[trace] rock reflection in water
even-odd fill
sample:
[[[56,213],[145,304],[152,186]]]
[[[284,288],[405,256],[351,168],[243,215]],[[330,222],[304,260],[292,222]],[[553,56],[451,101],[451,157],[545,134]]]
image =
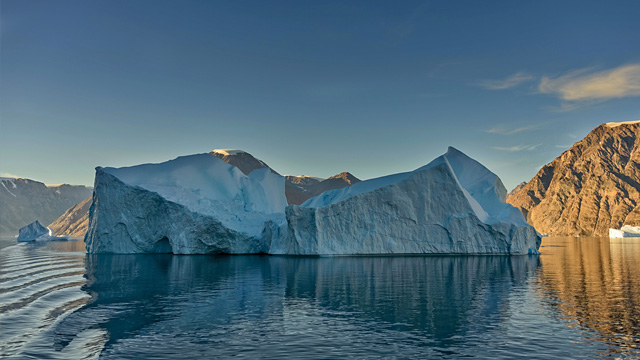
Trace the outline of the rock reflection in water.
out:
[[[558,310],[557,314],[582,329],[592,333],[593,338],[611,345],[606,352],[621,353],[633,351],[636,356],[640,340],[640,239],[574,238],[545,238],[541,259],[542,264],[538,279],[545,303],[553,309]]]

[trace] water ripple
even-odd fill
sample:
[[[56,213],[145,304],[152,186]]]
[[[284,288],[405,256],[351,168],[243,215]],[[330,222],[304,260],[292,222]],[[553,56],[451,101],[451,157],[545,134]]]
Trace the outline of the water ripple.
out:
[[[20,359],[100,359],[253,358],[476,358],[512,359],[522,357],[548,359],[585,358],[640,358],[640,245],[610,242],[606,239],[546,239],[541,257],[467,256],[301,258],[297,257],[253,256],[85,255],[82,242],[37,245],[25,244],[0,247],[0,357]]]

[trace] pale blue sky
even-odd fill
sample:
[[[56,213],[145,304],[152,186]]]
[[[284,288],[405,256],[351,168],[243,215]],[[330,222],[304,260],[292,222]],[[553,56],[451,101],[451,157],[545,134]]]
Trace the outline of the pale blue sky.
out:
[[[121,166],[164,161],[180,155],[207,152],[214,148],[239,148],[248,151],[281,173],[327,177],[346,170],[363,179],[418,168],[455,146],[497,173],[509,189],[533,176],[539,169],[602,122],[640,120],[640,1],[494,1],[402,1],[283,1],[53,1],[1,0],[0,5],[0,172],[51,183],[93,184],[94,166]]]

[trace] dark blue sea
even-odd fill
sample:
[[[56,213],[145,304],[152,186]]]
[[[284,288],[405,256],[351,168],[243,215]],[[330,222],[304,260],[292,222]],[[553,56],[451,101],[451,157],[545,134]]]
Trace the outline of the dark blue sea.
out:
[[[82,240],[39,244],[15,243],[15,238],[5,237],[0,240],[0,358],[7,359],[80,359],[299,358],[322,359],[363,358],[512,358],[525,357],[545,359],[587,358],[639,358],[640,354],[640,240],[615,240],[592,238],[544,238],[540,256],[414,256],[303,257],[261,256],[111,255],[87,255]]]

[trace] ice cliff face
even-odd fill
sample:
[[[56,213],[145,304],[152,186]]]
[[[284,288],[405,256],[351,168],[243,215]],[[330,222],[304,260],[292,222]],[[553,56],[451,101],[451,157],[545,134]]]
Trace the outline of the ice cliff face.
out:
[[[281,254],[365,254],[420,253],[518,254],[537,253],[541,239],[533,227],[529,226],[518,209],[505,203],[506,191],[500,179],[479,163],[453,148],[449,148],[448,152],[427,165],[412,172],[393,175],[361,182],[340,190],[328,191],[299,205],[287,207],[288,232],[283,241],[273,242],[271,252]]]
[[[51,235],[50,231],[47,227],[42,226],[38,220],[37,220],[32,223],[19,229],[19,233],[17,241],[21,242],[24,241],[34,241],[40,237],[47,236]]]
[[[266,168],[253,171],[247,177],[236,167],[208,154],[199,154],[178,158],[161,164],[148,164],[125,168],[96,168],[95,191],[89,217],[89,227],[85,240],[89,253],[131,253],[150,252],[190,254],[213,253],[256,253],[265,251],[262,233],[266,222],[280,224],[284,222],[284,210],[286,205],[283,177],[273,173]]]
[[[265,168],[252,171],[249,175],[215,157],[205,154],[182,157],[162,164],[150,164],[127,168],[97,168],[94,197],[90,212],[89,229],[85,238],[89,252],[135,253],[140,252],[207,253],[259,253],[302,255],[445,253],[518,254],[536,253],[541,239],[533,227],[527,224],[519,210],[503,202],[507,192],[498,177],[483,166],[451,147],[447,153],[415,171],[359,182],[343,189],[327,191],[299,205],[286,206],[284,178]]]

